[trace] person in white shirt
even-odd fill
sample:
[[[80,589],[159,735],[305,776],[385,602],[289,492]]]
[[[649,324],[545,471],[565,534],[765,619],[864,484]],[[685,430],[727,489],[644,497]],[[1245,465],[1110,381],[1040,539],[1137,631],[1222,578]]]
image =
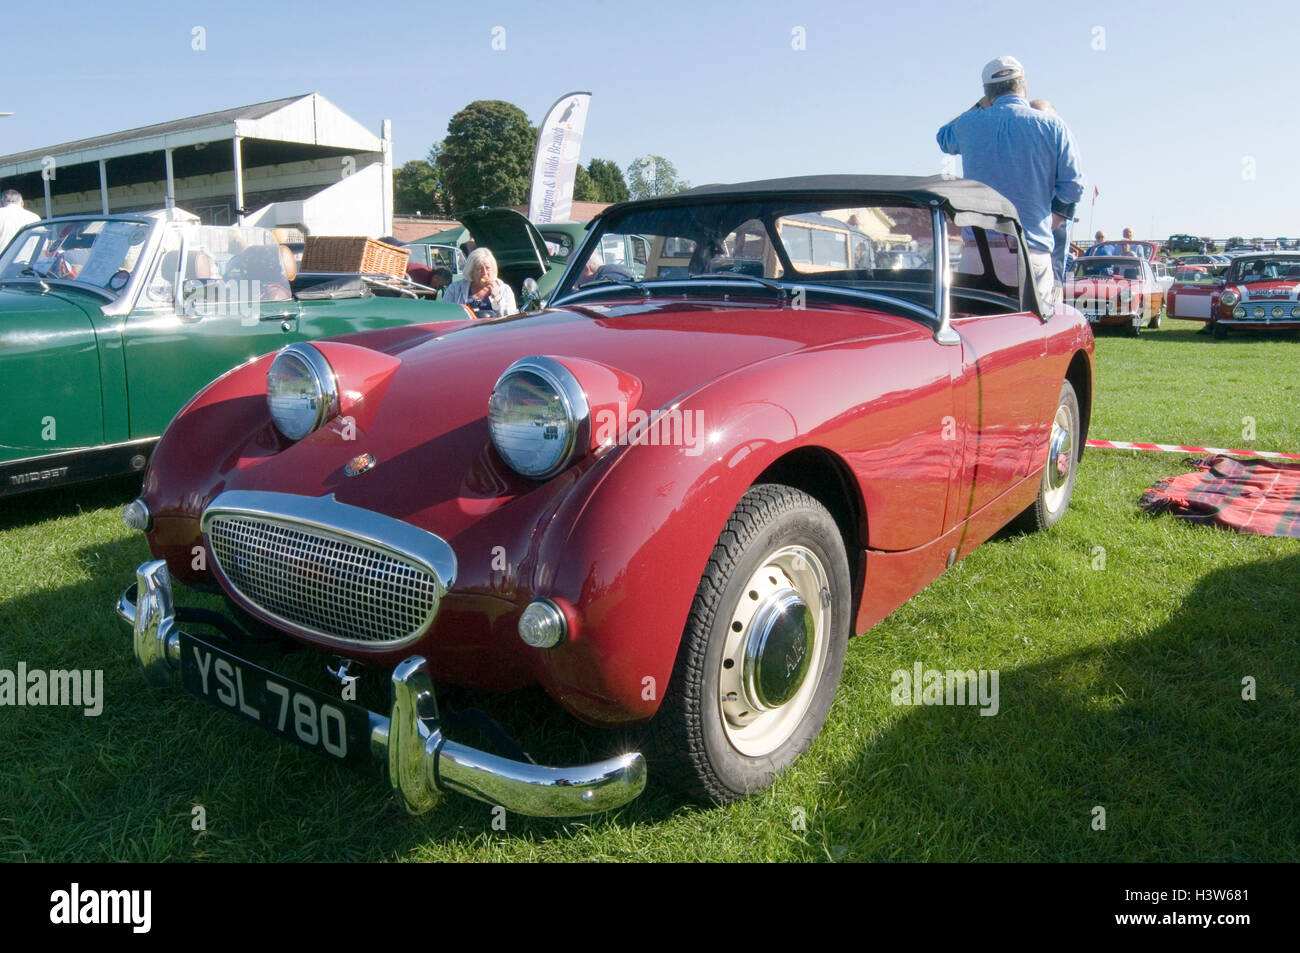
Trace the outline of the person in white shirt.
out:
[[[39,216],[25,209],[21,195],[17,190],[9,189],[0,194],[0,253],[4,250],[16,234],[25,226],[33,222],[39,221]]]
[[[456,280],[444,291],[443,300],[467,305],[481,317],[499,317],[517,313],[518,309],[512,289],[497,276],[497,262],[489,249],[482,247],[473,250],[467,258],[464,277]]]

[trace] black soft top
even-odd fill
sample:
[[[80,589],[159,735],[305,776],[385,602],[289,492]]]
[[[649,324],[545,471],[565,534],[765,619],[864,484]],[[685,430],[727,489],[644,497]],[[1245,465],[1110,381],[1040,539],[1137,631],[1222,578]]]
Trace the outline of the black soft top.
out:
[[[768,198],[784,195],[805,197],[868,194],[875,196],[899,196],[925,206],[938,205],[957,216],[963,214],[1018,222],[1017,212],[1009,200],[992,188],[974,180],[939,175],[929,176],[836,174],[802,176],[737,183],[705,185],[675,194],[634,202],[620,203],[605,210],[604,215],[621,211],[632,204],[641,207],[665,207],[691,203],[709,197]]]

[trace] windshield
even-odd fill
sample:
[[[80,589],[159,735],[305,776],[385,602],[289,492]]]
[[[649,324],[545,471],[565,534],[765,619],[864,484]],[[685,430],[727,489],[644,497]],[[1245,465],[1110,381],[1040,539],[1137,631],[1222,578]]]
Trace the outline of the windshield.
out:
[[[684,280],[707,282],[827,286],[892,294],[931,309],[934,305],[933,228],[929,208],[896,204],[873,204],[864,196],[853,200],[784,197],[701,202],[697,204],[646,209],[634,207],[599,222],[596,240],[585,243],[557,296],[579,290],[635,284],[644,291],[658,283],[674,283],[676,294]]]
[[[1114,258],[1078,259],[1071,270],[1071,277],[1075,279],[1096,278],[1117,278],[1136,280],[1142,277],[1140,264],[1131,258],[1113,257]]]
[[[1089,249],[1089,256],[1132,256],[1147,259],[1152,258],[1153,246],[1149,243],[1133,240],[1120,240],[1112,242],[1104,242]]]
[[[1300,256],[1291,258],[1247,258],[1237,259],[1230,267],[1227,277],[1227,282],[1247,284],[1272,281],[1300,281]]]
[[[72,281],[91,286],[115,298],[123,291],[139,261],[152,225],[142,222],[99,219],[73,221],[44,221],[35,223],[17,234],[0,257],[0,280],[23,279],[54,279]]]

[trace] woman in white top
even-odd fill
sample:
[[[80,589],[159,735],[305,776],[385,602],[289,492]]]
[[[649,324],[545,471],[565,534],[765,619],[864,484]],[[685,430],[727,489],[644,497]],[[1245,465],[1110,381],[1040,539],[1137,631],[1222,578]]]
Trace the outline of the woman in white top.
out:
[[[497,263],[490,250],[484,247],[475,249],[468,257],[464,277],[452,282],[444,294],[443,300],[467,305],[481,317],[499,317],[513,314],[518,311],[514,294],[510,287],[497,276]]]

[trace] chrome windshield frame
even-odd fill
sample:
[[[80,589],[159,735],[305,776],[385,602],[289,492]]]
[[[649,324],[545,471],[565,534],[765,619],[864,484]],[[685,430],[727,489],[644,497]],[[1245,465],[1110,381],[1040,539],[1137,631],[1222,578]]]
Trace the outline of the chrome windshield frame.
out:
[[[947,237],[946,220],[944,212],[937,202],[932,204],[933,255],[935,310],[939,320],[939,325],[934,335],[935,342],[941,345],[958,345],[961,341],[959,335],[951,326],[951,292],[950,255]]]

